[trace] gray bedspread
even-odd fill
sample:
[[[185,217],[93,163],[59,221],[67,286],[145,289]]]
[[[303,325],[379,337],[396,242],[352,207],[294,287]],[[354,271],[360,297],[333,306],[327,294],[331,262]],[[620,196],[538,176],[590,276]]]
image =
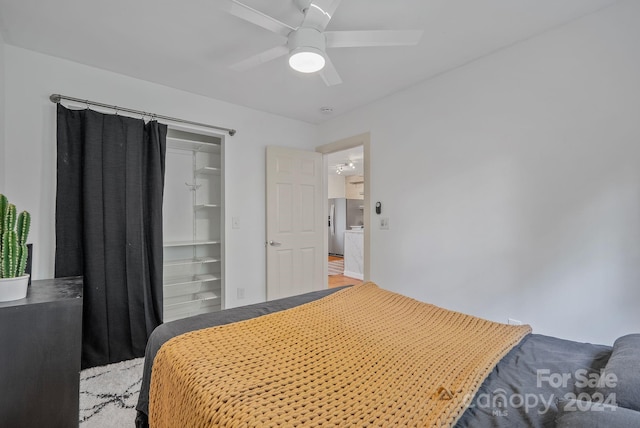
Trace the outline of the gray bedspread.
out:
[[[531,334],[503,358],[484,382],[475,397],[470,398],[471,404],[455,427],[554,427],[557,410],[557,400],[563,398],[574,398],[582,394],[592,395],[593,389],[588,380],[590,374],[599,373],[611,356],[611,347],[581,343],[541,335]],[[137,412],[136,428],[148,428],[147,422],[149,391],[153,359],[163,343],[175,336],[190,331],[244,320],[294,307],[326,296],[340,289],[335,288],[268,302],[235,308],[214,313],[196,316],[163,324],[154,330],[147,345],[141,390],[136,408]]]
[[[530,334],[500,361],[484,382],[469,407],[458,422],[456,427],[556,427],[555,420],[558,410],[557,400],[563,398],[590,397],[594,392],[593,379],[606,364],[611,354],[611,347],[570,341],[542,335]]]

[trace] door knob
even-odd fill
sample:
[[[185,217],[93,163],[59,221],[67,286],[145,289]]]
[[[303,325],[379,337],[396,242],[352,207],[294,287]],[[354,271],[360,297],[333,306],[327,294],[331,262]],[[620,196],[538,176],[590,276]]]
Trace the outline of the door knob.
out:
[[[280,242],[276,242],[276,241],[271,240],[268,242],[270,246],[280,246],[281,244]]]

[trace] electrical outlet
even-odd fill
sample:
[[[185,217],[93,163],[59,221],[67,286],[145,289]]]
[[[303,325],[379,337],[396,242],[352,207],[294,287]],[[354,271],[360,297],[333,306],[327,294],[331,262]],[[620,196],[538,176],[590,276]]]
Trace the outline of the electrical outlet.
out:
[[[511,325],[521,325],[523,324],[522,321],[511,318],[508,318],[508,324]]]
[[[232,217],[232,228],[235,229],[239,229],[240,227],[240,220],[239,216],[236,216]]]
[[[381,218],[380,219],[380,229],[387,230],[389,229],[389,218],[387,217],[383,217]]]
[[[244,299],[245,297],[245,292],[244,288],[237,288],[237,299]]]

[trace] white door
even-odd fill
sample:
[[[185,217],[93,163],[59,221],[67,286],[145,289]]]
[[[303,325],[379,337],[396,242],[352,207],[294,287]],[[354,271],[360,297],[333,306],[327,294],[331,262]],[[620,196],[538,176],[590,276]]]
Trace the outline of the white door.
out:
[[[266,173],[266,219],[267,301],[326,288],[326,279],[323,274],[326,255],[324,251],[324,240],[326,232],[326,216],[322,215],[323,211],[323,189],[322,154],[315,152],[271,146],[267,148]]]

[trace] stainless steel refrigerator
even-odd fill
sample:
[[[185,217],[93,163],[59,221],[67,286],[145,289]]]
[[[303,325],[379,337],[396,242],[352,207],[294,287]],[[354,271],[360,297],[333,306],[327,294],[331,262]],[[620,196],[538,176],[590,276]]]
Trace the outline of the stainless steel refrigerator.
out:
[[[337,198],[329,199],[328,207],[329,211],[328,216],[328,251],[330,255],[344,256],[344,231],[349,230],[351,226],[359,226],[363,225],[363,200],[355,199]]]

